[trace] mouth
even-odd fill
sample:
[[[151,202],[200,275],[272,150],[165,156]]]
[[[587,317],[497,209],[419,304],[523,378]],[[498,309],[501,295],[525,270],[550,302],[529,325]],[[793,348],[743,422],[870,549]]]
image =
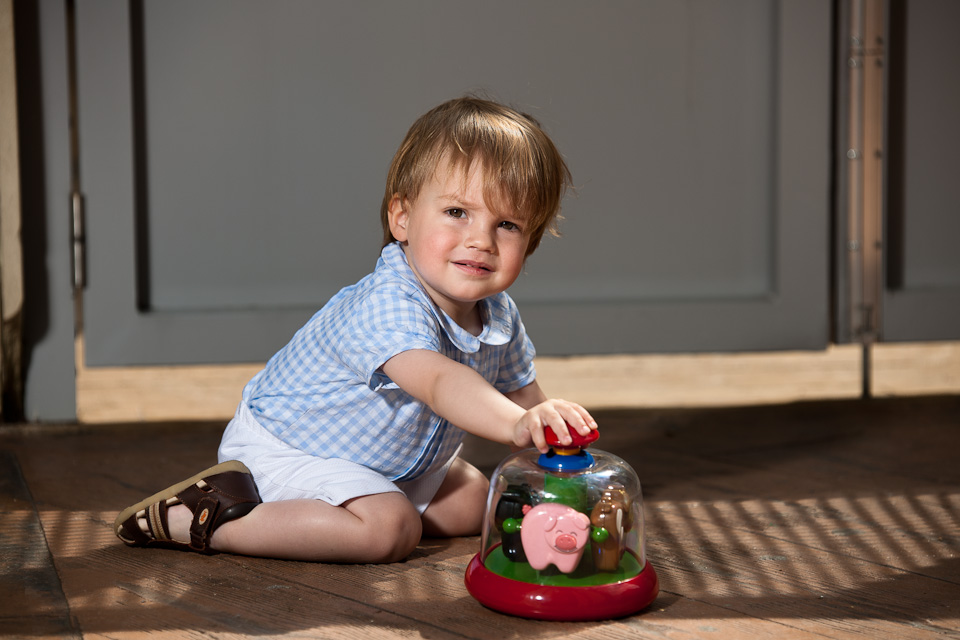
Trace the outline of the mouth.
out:
[[[454,264],[468,271],[484,273],[492,273],[493,269],[488,265],[483,263],[472,261],[455,261]]]

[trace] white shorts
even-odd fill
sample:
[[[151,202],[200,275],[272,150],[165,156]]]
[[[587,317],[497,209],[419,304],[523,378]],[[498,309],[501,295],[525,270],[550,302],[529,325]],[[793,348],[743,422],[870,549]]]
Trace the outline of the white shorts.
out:
[[[226,427],[218,452],[218,461],[239,460],[251,470],[263,502],[297,499],[318,499],[333,505],[339,505],[353,498],[369,495],[392,492],[403,492],[422,515],[442,484],[449,469],[460,453],[460,449],[439,469],[412,481],[392,482],[381,474],[360,464],[336,458],[325,459],[304,452],[285,443],[261,426],[256,420],[245,403],[241,402],[234,417]]]

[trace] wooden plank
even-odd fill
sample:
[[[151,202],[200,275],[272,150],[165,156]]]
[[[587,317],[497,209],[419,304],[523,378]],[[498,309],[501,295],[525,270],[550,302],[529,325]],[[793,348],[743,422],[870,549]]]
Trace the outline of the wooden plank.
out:
[[[390,565],[325,565],[223,555],[208,557],[175,552],[125,548],[109,530],[117,510],[212,463],[222,423],[162,425],[0,429],[0,443],[20,459],[75,622],[87,637],[236,638],[272,636],[376,639],[410,637],[461,638],[517,637],[558,638],[905,638],[960,637],[960,472],[954,460],[960,445],[960,396],[872,401],[836,401],[736,408],[614,410],[598,412],[603,432],[597,447],[620,454],[636,469],[644,485],[648,557],[660,575],[662,593],[649,610],[620,620],[570,624],[523,620],[487,610],[469,596],[463,585],[463,569],[479,548],[479,539],[425,540],[407,562]],[[490,473],[506,452],[506,448],[470,438],[464,455]]]
[[[960,585],[954,579],[925,575],[927,566],[953,566],[955,545],[943,544],[938,553],[927,550],[912,558],[883,553],[873,545],[877,536],[869,534],[885,529],[882,521],[860,531],[849,527],[848,512],[834,514],[818,505],[785,505],[765,500],[744,502],[712,502],[673,505],[654,510],[647,525],[657,533],[649,552],[667,575],[663,589],[729,609],[730,613],[778,621],[817,634],[829,635],[839,629],[869,637],[881,637],[883,629],[893,622],[905,624],[896,637],[925,637],[932,628],[945,632],[956,628],[957,616],[943,620],[941,615],[951,613],[946,603],[960,602]],[[902,550],[901,543],[891,536],[886,542],[886,550]]]
[[[39,519],[16,457],[13,453],[0,449],[0,637],[17,637],[80,638],[79,632],[71,620],[69,608],[50,554]]]
[[[843,345],[816,352],[588,356],[569,358],[541,358],[537,360],[539,383],[552,396],[577,401],[592,409],[739,406],[823,399],[856,399],[862,394],[860,345]],[[228,420],[233,414],[243,386],[262,367],[261,362],[243,365],[98,368],[84,366],[82,337],[77,342],[77,408],[79,421],[86,423],[180,420]],[[873,382],[876,396],[960,393],[960,342],[899,345],[876,344],[873,357]]]
[[[730,614],[775,620],[802,632],[831,637],[885,637],[892,622],[901,623],[895,637],[929,637],[931,633],[957,633],[960,580],[956,561],[960,537],[960,471],[954,461],[960,442],[960,402],[956,397],[926,400],[804,404],[783,412],[783,408],[761,407],[740,410],[624,412],[605,416],[605,423],[633,420],[635,444],[616,448],[646,476],[657,480],[647,484],[647,530],[650,537],[649,556],[661,569],[663,589],[730,610]]]

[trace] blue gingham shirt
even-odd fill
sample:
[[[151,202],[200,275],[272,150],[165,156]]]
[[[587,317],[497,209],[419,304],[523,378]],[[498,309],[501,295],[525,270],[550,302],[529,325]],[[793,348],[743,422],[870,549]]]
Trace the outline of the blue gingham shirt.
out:
[[[445,464],[460,446],[464,433],[394,384],[380,369],[392,356],[414,348],[435,351],[472,368],[504,394],[521,388],[535,381],[534,349],[524,330],[515,302],[504,292],[479,301],[483,327],[480,337],[469,334],[433,303],[410,269],[399,243],[384,247],[374,272],[336,294],[316,313],[243,389],[243,400],[261,425],[290,446],[320,457],[346,459],[380,472],[390,480],[412,480]]]

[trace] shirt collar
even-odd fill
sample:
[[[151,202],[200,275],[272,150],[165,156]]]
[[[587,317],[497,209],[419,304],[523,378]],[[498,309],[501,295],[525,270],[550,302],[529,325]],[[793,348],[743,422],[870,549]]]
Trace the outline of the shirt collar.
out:
[[[507,294],[503,292],[478,301],[483,327],[480,336],[474,336],[460,326],[431,299],[408,264],[405,253],[397,241],[384,247],[381,253],[380,263],[396,273],[402,279],[415,286],[429,306],[444,332],[457,348],[466,353],[476,353],[482,344],[493,346],[506,344],[511,339],[513,331]]]

